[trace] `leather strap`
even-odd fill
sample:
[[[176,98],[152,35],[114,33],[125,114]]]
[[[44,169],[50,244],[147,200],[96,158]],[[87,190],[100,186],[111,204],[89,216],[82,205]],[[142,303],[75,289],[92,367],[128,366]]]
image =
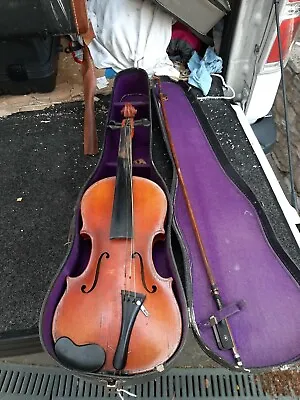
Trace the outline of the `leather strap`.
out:
[[[86,33],[89,29],[89,22],[87,14],[86,1],[87,0],[70,0],[73,12],[74,19],[77,31],[78,34],[82,35]]]
[[[93,29],[91,24],[89,24],[89,28],[86,34],[82,35],[83,41],[84,42],[83,53],[82,74],[83,78],[84,98],[85,105],[84,118],[84,155],[94,155],[98,153],[98,139],[96,129],[95,113],[94,104],[94,99],[96,88],[96,83],[95,66],[88,47],[89,44],[94,37]]]
[[[84,155],[94,155],[98,153],[98,141],[96,127],[94,104],[94,99],[96,88],[96,84],[95,67],[88,46],[89,44],[95,36],[92,25],[88,19],[86,4],[86,0],[70,0],[71,2],[77,33],[83,38],[83,54],[82,71],[84,95],[85,110],[84,111]]]

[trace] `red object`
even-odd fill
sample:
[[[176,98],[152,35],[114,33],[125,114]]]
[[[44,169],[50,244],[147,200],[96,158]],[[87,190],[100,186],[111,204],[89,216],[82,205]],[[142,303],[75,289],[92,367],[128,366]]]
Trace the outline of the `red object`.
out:
[[[280,33],[282,45],[282,51],[284,61],[288,57],[292,46],[295,40],[296,35],[300,25],[300,16],[295,17],[297,18],[292,18],[282,21],[280,28]],[[278,36],[276,35],[273,45],[268,58],[267,63],[273,63],[279,61],[279,55]]]
[[[200,39],[195,36],[189,29],[189,28],[179,22],[177,22],[173,25],[172,30],[172,40],[183,40],[189,44],[194,50],[199,51],[201,47],[201,43]]]

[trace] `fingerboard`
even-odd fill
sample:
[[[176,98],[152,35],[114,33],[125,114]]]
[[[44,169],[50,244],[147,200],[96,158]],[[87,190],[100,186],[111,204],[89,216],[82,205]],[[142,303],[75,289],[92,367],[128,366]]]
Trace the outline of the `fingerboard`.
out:
[[[110,239],[122,238],[133,239],[132,191],[132,156],[131,135],[130,122],[128,119],[124,126],[120,130],[120,138],[118,154],[117,172],[113,208],[111,227],[110,234]]]

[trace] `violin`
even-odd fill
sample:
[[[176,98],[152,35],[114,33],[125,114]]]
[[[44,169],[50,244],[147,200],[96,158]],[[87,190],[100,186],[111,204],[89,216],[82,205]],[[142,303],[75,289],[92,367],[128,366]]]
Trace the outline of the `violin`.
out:
[[[172,288],[173,277],[165,278],[160,276],[155,268],[152,257],[153,246],[156,240],[164,239],[164,224],[167,212],[167,199],[163,190],[151,180],[137,176],[132,176],[132,140],[134,136],[134,126],[142,122],[134,120],[137,110],[128,102],[121,111],[124,117],[120,125],[120,135],[116,176],[108,177],[98,181],[87,189],[81,200],[82,227],[80,233],[83,237],[91,239],[91,254],[86,268],[79,276],[73,277],[68,276],[66,280],[66,288],[56,308],[52,324],[52,333],[56,356],[67,367],[89,372],[104,371],[108,373],[117,373],[132,374],[147,372],[164,364],[175,352],[180,342],[182,333],[182,322],[179,307]]]

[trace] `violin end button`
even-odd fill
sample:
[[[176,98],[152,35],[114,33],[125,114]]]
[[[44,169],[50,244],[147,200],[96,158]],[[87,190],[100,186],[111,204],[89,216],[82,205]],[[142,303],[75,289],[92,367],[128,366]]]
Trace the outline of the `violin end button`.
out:
[[[161,364],[156,367],[156,368],[158,372],[163,372],[165,369],[163,365]]]

